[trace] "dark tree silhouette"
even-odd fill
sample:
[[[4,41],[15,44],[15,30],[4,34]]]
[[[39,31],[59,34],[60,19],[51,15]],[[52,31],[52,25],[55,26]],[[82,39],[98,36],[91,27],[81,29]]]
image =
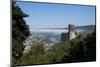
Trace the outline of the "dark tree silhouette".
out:
[[[23,12],[19,6],[17,6],[15,2],[12,2],[12,64],[15,65],[17,60],[18,59],[22,56],[25,45],[24,47],[23,43],[30,34],[29,27],[26,23],[24,19],[24,17],[28,17],[29,16],[24,13]]]

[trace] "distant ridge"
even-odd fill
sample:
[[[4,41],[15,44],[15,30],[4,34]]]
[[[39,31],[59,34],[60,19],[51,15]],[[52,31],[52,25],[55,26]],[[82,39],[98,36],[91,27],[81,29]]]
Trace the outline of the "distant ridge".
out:
[[[79,29],[85,29],[86,30],[95,29],[96,25],[88,25],[84,26],[77,26],[74,28]]]
[[[87,25],[83,26],[75,26],[75,29],[86,29],[86,30],[90,29],[94,29],[96,25]],[[68,27],[66,28],[39,28],[42,29],[68,29]]]

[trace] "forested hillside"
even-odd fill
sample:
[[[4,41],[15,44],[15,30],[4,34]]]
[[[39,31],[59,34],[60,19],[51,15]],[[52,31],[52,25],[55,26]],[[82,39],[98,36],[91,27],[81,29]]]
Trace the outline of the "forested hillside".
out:
[[[37,42],[33,42],[33,44],[30,51],[29,52],[29,53],[22,55],[24,56],[20,58],[17,63],[19,65],[29,65],[33,64],[31,65],[38,64],[44,64],[59,63],[66,63],[79,62],[94,61],[96,60],[96,35],[95,33],[97,32],[93,31],[95,32],[90,33],[84,38],[82,38],[82,35],[80,35],[76,38],[68,42],[64,43],[57,43],[47,50],[45,50],[45,47],[43,41],[44,41],[46,40],[42,40],[38,42],[37,40]]]

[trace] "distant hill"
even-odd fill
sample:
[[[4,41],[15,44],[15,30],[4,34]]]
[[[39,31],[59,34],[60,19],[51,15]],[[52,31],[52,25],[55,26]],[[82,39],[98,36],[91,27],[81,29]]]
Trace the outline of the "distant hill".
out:
[[[90,30],[91,30],[95,29],[96,25],[88,25],[84,26],[77,26],[74,28],[79,29]]]
[[[83,29],[88,30],[95,29],[95,25],[87,25],[85,26],[75,26],[76,29]],[[68,29],[68,27],[66,28],[42,28],[45,29]]]

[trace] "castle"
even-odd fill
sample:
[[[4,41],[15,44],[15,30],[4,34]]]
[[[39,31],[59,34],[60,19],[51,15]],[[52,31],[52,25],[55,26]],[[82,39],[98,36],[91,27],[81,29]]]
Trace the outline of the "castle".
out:
[[[64,42],[69,41],[73,39],[77,36],[77,32],[75,30],[75,26],[71,24],[69,24],[68,29],[68,33],[62,33],[61,36],[61,41]]]

